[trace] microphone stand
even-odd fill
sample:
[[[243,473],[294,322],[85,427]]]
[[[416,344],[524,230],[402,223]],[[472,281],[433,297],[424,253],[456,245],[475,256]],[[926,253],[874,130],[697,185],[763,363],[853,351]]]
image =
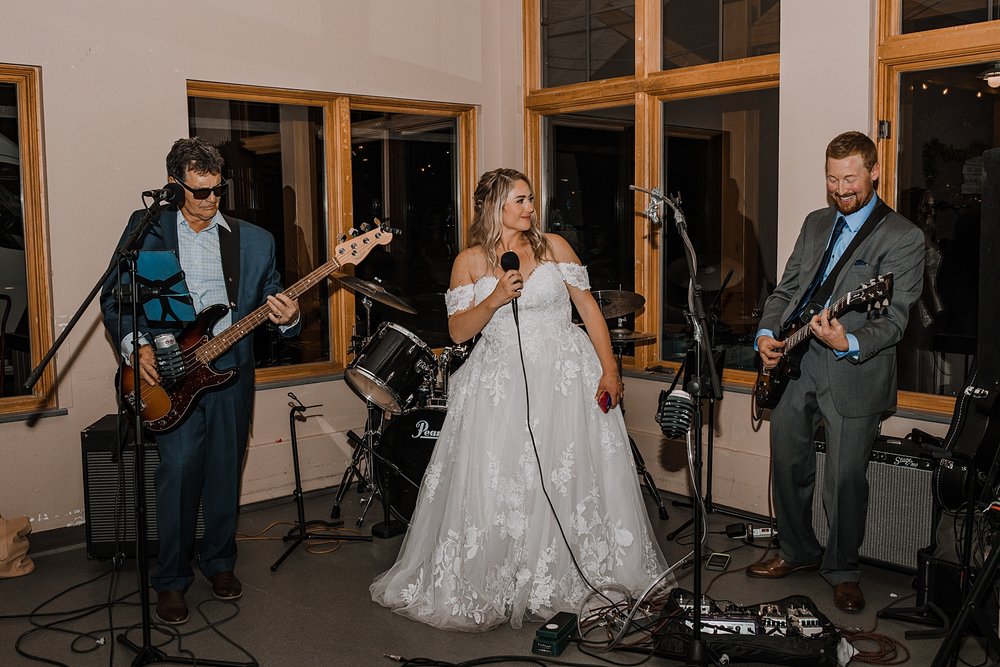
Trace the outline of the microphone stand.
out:
[[[243,665],[247,667],[254,663],[238,663],[167,655],[152,643],[149,586],[148,539],[145,482],[145,444],[143,436],[143,421],[139,409],[134,409],[132,427],[134,434],[133,481],[137,576],[139,583],[142,641],[141,645],[134,642],[124,632],[116,639],[135,653],[133,666],[157,663],[196,664],[223,667]],[[131,286],[126,290],[119,287],[116,291],[121,309],[127,298],[132,318],[132,341],[136,359],[131,369],[133,376],[133,393],[127,398],[133,406],[141,406],[141,381],[137,359],[139,343],[139,309],[142,302],[138,281],[137,254],[147,233],[158,221],[162,208],[170,203],[157,199],[150,205],[131,233],[115,251],[115,256],[52,346],[29,376],[23,388],[30,391],[70,332],[110,277],[124,262]],[[119,567],[125,556],[120,553],[115,556],[115,566]]]
[[[689,274],[688,307],[687,317],[692,330],[695,347],[694,368],[685,388],[694,400],[693,429],[694,467],[693,476],[693,549],[694,576],[692,614],[692,640],[688,648],[686,664],[700,667],[708,664],[709,656],[702,641],[701,630],[702,568],[701,557],[702,528],[705,517],[701,512],[702,426],[702,402],[706,397],[711,401],[721,400],[722,395],[701,294],[701,287],[697,282],[697,257],[687,232],[686,219],[680,207],[680,194],[672,198],[654,190],[650,191],[632,186],[636,190],[647,192],[657,203],[666,203],[673,211],[675,225],[685,248],[685,257]],[[655,222],[655,207],[651,205]]]

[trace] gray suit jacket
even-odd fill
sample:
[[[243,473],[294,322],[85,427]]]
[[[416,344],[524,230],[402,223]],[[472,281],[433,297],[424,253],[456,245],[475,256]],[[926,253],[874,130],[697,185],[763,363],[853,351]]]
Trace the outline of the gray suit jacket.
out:
[[[885,313],[870,315],[853,311],[843,314],[840,321],[846,332],[858,337],[860,359],[838,359],[832,350],[827,355],[828,378],[835,406],[843,417],[859,417],[892,411],[896,405],[896,366],[895,345],[901,338],[906,327],[911,307],[920,296],[924,266],[924,236],[921,230],[896,212],[890,212],[851,256],[837,278],[832,297],[832,302],[867,281],[881,275],[893,273],[893,292],[891,304]],[[809,213],[805,220],[780,282],[765,303],[759,327],[778,332],[801,298],[816,272],[836,220],[836,209],[832,206]],[[808,345],[819,345],[819,341],[810,341]]]

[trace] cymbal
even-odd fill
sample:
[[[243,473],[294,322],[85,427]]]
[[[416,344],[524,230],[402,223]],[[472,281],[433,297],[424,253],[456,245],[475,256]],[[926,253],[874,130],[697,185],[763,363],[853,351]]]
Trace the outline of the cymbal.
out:
[[[612,344],[644,344],[655,340],[655,334],[617,329],[611,329],[610,334]]]
[[[635,292],[618,290],[601,290],[592,293],[600,308],[605,319],[612,319],[622,317],[635,312],[645,304],[645,298]]]
[[[364,280],[344,274],[333,273],[332,277],[336,278],[341,284],[355,292],[371,298],[376,301],[410,314],[417,314],[417,310],[404,299],[387,291],[378,283]]]
[[[733,274],[726,287],[734,287],[742,281],[744,273],[741,264],[734,260],[721,258],[717,255],[711,255],[704,258],[704,262],[698,268],[697,282],[704,291],[718,291],[729,270],[733,269]],[[686,258],[681,258],[672,262],[667,266],[668,280],[673,284],[686,287],[688,283],[688,270]]]

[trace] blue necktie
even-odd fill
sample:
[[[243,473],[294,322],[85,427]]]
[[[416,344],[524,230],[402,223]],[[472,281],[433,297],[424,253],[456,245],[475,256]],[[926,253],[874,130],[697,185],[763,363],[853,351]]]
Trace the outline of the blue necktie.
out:
[[[838,216],[832,235],[823,255],[816,274],[811,282],[798,306],[789,321],[797,320],[801,315],[815,293],[822,283],[835,246],[846,225],[846,219],[841,215]]]

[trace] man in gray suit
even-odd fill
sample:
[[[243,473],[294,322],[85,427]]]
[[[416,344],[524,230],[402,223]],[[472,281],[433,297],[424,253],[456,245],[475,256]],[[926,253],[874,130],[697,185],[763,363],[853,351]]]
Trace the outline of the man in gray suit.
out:
[[[883,204],[874,191],[880,172],[875,144],[861,132],[846,132],[833,139],[826,149],[826,177],[829,206],[807,215],[780,282],[765,304],[755,343],[765,368],[773,368],[784,353],[784,343],[774,337],[789,322],[807,321],[812,334],[801,359],[801,376],[789,383],[770,420],[773,491],[780,547],[777,556],[746,568],[748,577],[779,578],[800,570],[818,570],[834,588],[834,604],[843,611],[858,612],[864,607],[857,553],[864,538],[868,499],[867,465],[883,416],[896,408],[896,345],[906,328],[910,308],[920,295],[923,274],[924,240],[921,230]],[[824,307],[870,279],[893,273],[893,301],[886,311],[870,315],[852,310],[834,319]],[[825,553],[816,538],[811,513],[816,471],[814,436],[821,424],[827,437],[823,501],[830,530]],[[821,298],[827,277],[835,282],[829,300]]]

